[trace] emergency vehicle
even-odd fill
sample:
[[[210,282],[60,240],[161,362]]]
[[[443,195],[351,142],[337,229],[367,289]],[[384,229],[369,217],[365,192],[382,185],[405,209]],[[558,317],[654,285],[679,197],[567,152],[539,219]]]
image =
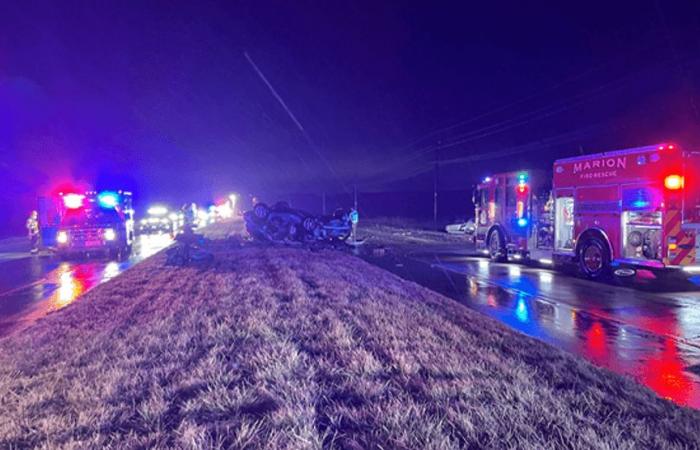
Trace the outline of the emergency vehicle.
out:
[[[124,258],[131,252],[134,236],[134,224],[131,192],[121,191],[106,191],[100,192],[91,191],[84,193],[61,193],[54,197],[43,197],[39,203],[39,213],[40,225],[44,231],[46,242],[53,247],[58,255],[64,257],[77,254],[86,255],[105,254],[117,258]]]
[[[477,248],[495,260],[536,260],[545,264],[559,264],[575,263],[583,276],[595,279],[604,277],[613,272],[619,276],[635,276],[651,279],[670,273],[700,274],[700,153],[686,151],[673,144],[662,144],[556,160],[553,166],[553,176],[524,171],[500,174],[488,177],[476,187],[474,199],[477,227],[475,239]]]
[[[154,234],[163,234],[176,235],[177,224],[179,223],[179,216],[175,213],[169,213],[168,208],[167,207],[158,205],[148,208],[146,217],[140,220],[138,230],[139,234],[149,235]]]

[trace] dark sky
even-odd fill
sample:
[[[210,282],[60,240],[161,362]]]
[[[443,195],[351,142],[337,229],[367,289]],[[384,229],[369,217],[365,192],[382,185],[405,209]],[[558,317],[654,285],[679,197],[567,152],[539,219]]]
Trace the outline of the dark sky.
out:
[[[0,215],[6,229],[22,222],[36,195],[61,183],[80,182],[90,186],[133,189],[141,200],[204,200],[229,192],[342,190],[355,183],[365,190],[431,189],[433,160],[442,160],[440,183],[446,189],[466,189],[485,172],[529,166],[549,167],[554,157],[653,143],[669,139],[696,145],[700,113],[700,2],[639,1],[631,2],[553,2],[534,7],[522,2],[350,2],[346,1],[162,2],[1,2],[0,11]],[[246,51],[303,128],[297,125],[245,58]]]

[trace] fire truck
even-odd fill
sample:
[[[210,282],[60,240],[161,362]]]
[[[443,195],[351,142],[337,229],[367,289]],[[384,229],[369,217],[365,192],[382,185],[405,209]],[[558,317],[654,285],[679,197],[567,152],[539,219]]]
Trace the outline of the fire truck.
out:
[[[115,258],[125,258],[130,253],[134,239],[134,224],[131,192],[123,191],[91,191],[83,193],[60,193],[56,196],[39,198],[39,220],[45,245],[53,247],[59,256],[64,257],[75,255],[90,255],[105,254]]]
[[[477,249],[496,261],[519,260],[534,260],[547,265],[575,264],[582,275],[592,279],[603,278],[613,273],[618,276],[654,279],[672,274],[700,274],[700,153],[687,151],[673,144],[661,144],[561,159],[554,162],[552,176],[537,172],[525,171],[498,174],[484,179],[476,188],[474,198],[477,227],[475,238]]]

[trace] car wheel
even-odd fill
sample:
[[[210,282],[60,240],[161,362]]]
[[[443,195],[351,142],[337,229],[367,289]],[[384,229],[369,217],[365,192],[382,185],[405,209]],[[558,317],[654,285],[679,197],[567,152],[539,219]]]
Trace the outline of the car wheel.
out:
[[[257,220],[266,220],[270,212],[270,208],[264,203],[259,203],[255,205],[253,209],[253,213]]]

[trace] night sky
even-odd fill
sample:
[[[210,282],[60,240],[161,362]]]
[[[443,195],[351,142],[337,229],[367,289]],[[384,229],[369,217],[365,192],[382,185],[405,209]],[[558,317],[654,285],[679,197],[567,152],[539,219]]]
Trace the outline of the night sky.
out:
[[[535,7],[519,2],[377,2],[296,1],[222,2],[1,2],[0,13],[0,233],[20,230],[36,196],[65,183],[133,190],[142,204],[152,201],[204,201],[228,193],[343,191],[354,185],[365,191],[431,190],[434,160],[439,158],[441,189],[466,189],[487,172],[525,167],[551,167],[553,158],[672,140],[689,145],[700,144],[700,2],[639,1],[633,2],[557,2]],[[247,59],[247,54],[289,109],[288,113]]]

